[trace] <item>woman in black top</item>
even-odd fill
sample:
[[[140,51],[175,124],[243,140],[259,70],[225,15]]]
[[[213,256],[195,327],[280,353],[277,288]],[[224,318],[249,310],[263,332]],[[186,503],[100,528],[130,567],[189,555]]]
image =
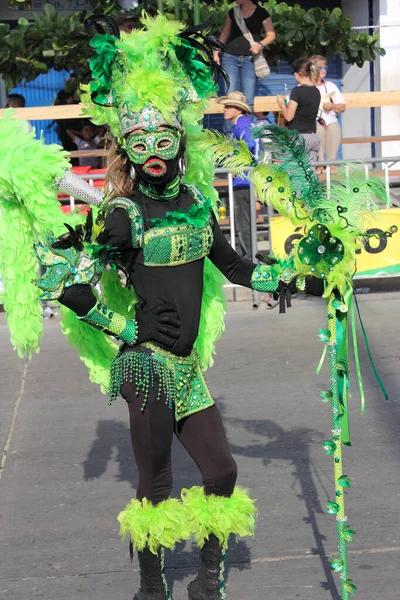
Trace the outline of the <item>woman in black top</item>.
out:
[[[236,0],[236,4],[239,6],[246,25],[253,37],[255,42],[252,46],[243,35],[235,19],[233,8],[229,10],[224,26],[218,39],[228,47],[222,58],[222,65],[229,77],[231,91],[241,91],[245,94],[247,103],[253,109],[256,86],[256,77],[252,58],[275,40],[275,34],[271,18],[267,11],[250,0]],[[220,64],[219,51],[214,52],[214,60]],[[265,31],[265,37],[261,39],[261,30]]]
[[[305,139],[309,148],[312,162],[317,161],[318,153],[320,144],[320,140],[316,130],[316,120],[321,99],[320,92],[316,85],[318,81],[319,72],[316,66],[308,59],[300,58],[293,65],[293,73],[298,85],[291,92],[290,99],[288,105],[286,106],[283,96],[278,96],[277,101],[283,116],[287,123],[288,129],[297,129]]]

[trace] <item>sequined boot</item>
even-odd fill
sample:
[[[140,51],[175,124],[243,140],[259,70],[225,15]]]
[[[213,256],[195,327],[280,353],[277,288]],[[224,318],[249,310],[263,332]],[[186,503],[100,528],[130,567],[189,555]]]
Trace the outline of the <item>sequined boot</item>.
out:
[[[133,600],[170,600],[171,596],[168,590],[167,584],[164,573],[164,549],[161,547],[157,554],[153,554],[147,547],[142,551],[138,552],[141,582],[139,591],[134,596]]]
[[[224,570],[225,552],[217,537],[211,534],[200,551],[200,566],[196,578],[188,585],[189,600],[223,600],[226,598],[225,591]]]

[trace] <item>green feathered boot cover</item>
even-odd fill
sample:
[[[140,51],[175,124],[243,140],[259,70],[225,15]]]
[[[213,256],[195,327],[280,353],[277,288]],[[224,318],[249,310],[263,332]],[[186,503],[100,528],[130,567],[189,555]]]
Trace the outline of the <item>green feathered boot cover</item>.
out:
[[[246,490],[237,486],[230,497],[218,496],[213,494],[205,495],[203,488],[195,486],[189,489],[182,489],[182,498],[188,520],[193,536],[200,548],[200,566],[196,578],[188,585],[189,600],[225,600],[226,596],[225,590],[224,571],[225,552],[228,546],[228,540],[231,533],[237,536],[249,536],[254,534],[256,510],[254,502]]]
[[[169,498],[155,505],[144,497],[143,501],[132,499],[126,507],[117,517],[120,524],[120,533],[122,540],[129,538],[131,544],[138,552],[141,580],[140,591],[135,595],[134,600],[167,600],[171,598],[167,586],[164,573],[164,548],[173,549],[177,542],[189,539],[191,532],[182,502],[177,499]]]

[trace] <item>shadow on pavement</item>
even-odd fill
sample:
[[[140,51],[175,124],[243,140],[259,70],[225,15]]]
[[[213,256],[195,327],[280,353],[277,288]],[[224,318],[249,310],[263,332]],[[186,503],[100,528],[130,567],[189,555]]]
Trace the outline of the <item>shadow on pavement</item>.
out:
[[[304,502],[307,512],[306,523],[311,526],[316,546],[311,550],[315,555],[319,556],[326,580],[321,583],[322,588],[331,593],[332,600],[341,600],[324,547],[325,536],[320,532],[317,521],[317,515],[324,513],[318,495],[315,479],[318,475],[313,467],[310,455],[310,447],[321,434],[309,428],[296,428],[286,431],[274,421],[263,419],[252,420],[235,418],[224,416],[224,402],[219,399],[218,404],[224,422],[231,426],[244,428],[248,432],[267,439],[264,443],[254,443],[244,446],[228,443],[233,454],[254,458],[259,458],[266,467],[275,459],[290,461],[294,468],[292,489],[297,482],[301,490],[298,498]],[[124,422],[113,420],[102,420],[98,422],[96,432],[97,436],[90,447],[87,458],[83,464],[85,481],[101,477],[107,470],[110,461],[117,462],[119,470],[117,480],[129,482],[134,489],[137,484],[137,472],[132,452],[129,428]],[[189,575],[195,576],[199,559],[198,548],[193,544],[188,552],[186,542],[177,545],[167,563],[167,578],[172,590],[174,581],[181,581]],[[229,578],[229,571],[233,568],[242,570],[251,568],[251,555],[250,550],[244,541],[230,540],[226,564],[226,577]],[[179,462],[174,468],[179,471]]]
[[[116,462],[119,466],[118,481],[128,481],[133,488],[137,488],[137,471],[133,455],[129,429],[125,423],[121,421],[111,420],[102,420],[98,422],[96,431],[97,437],[92,443],[87,458],[83,463],[84,477],[86,481],[93,479],[100,478],[107,470],[110,461]]]
[[[310,456],[310,447],[315,445],[315,440],[322,437],[321,433],[308,428],[294,428],[286,431],[274,421],[263,419],[252,420],[233,418],[224,415],[224,402],[219,399],[218,404],[224,423],[228,425],[244,428],[247,432],[266,438],[266,442],[240,446],[234,444],[229,441],[229,446],[233,454],[254,458],[259,458],[266,467],[275,459],[290,461],[294,468],[292,490],[297,482],[301,490],[297,497],[304,502],[307,513],[305,521],[312,529],[315,545],[311,550],[315,555],[319,556],[326,580],[321,582],[321,587],[331,593],[332,600],[341,600],[333,575],[329,559],[326,555],[324,544],[326,537],[320,532],[317,521],[317,514],[324,514],[319,498],[315,480],[318,476]],[[328,492],[325,496],[328,500]],[[318,484],[322,485],[320,479]]]

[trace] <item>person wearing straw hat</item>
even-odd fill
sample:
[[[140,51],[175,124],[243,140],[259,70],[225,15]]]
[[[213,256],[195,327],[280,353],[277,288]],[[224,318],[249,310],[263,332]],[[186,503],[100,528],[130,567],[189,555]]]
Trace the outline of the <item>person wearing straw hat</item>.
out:
[[[254,156],[258,157],[258,145],[256,141],[251,138],[250,130],[252,125],[250,117],[252,111],[249,105],[247,104],[245,95],[241,92],[237,91],[232,91],[227,95],[221,97],[216,101],[224,106],[224,119],[229,120],[233,126],[231,135],[233,139],[242,140],[246,142],[250,151]],[[248,260],[252,260],[251,241],[250,198],[250,194],[249,183],[247,179],[237,176],[233,178],[234,198],[234,215],[235,227],[239,242],[239,248],[243,257]]]

